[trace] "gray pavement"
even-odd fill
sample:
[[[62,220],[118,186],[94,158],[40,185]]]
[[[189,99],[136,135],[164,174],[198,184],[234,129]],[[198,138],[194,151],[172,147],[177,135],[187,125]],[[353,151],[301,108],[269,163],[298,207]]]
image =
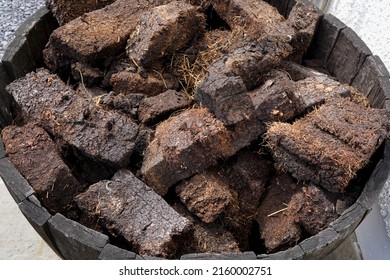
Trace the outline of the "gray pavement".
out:
[[[37,8],[43,6],[45,2],[44,0],[0,0],[0,58],[2,57],[5,49],[7,45],[14,37],[14,33],[18,26],[29,16],[37,10]]]

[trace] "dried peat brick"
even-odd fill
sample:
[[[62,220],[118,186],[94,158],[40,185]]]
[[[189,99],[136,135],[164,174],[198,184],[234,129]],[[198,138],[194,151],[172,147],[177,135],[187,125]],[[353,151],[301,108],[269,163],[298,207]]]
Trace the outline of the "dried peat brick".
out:
[[[218,160],[230,157],[235,152],[231,146],[231,135],[222,122],[217,119],[206,109],[189,109],[159,124],[156,129],[155,137],[146,150],[143,165],[141,169],[142,176],[146,183],[154,189],[159,195],[165,195],[170,187],[181,180],[188,178],[197,173],[199,173],[216,164]]]
[[[46,0],[46,6],[52,13],[57,20],[60,25],[63,25],[72,20],[88,12],[102,8],[114,2],[116,0],[86,0],[82,1],[76,0]]]
[[[308,46],[307,40],[311,40],[315,30],[314,28],[319,20],[320,16],[312,4],[297,4],[287,21],[277,20],[270,24],[272,30],[262,36],[242,38],[238,44],[227,54],[213,63],[209,68],[210,73],[207,75],[202,84],[206,86],[214,82],[213,74],[223,73],[228,77],[240,77],[245,85],[247,90],[252,90],[259,86],[264,80],[263,75],[280,65],[282,60],[298,52],[305,52]],[[224,14],[228,16],[231,12],[236,17],[246,19],[247,13],[251,13],[255,10],[268,10],[260,6],[272,7],[263,1],[237,1],[231,0],[227,6],[225,1],[216,1],[222,8]],[[267,18],[272,13],[262,15],[260,11],[260,16],[253,12],[252,17],[263,17]],[[239,8],[235,8],[236,4],[243,7]],[[253,24],[255,28],[258,28],[257,24]],[[227,96],[231,96],[231,92],[228,92]],[[299,41],[302,45],[295,43]],[[301,38],[305,42],[300,42]]]
[[[247,93],[247,89],[242,79],[238,76],[230,75],[225,65],[222,60],[218,60],[209,68],[205,77],[196,88],[195,95],[195,100],[208,109],[229,128],[233,136],[232,145],[236,151],[248,145],[266,131],[265,126],[257,120],[254,107],[252,101]]]
[[[338,216],[336,212],[336,206],[329,195],[326,194],[324,190],[314,185],[310,185],[308,186],[303,186],[300,191],[293,195],[288,206],[290,214],[295,217],[295,221],[305,229],[310,235],[315,235],[329,226],[329,224],[335,220]]]
[[[81,186],[72,174],[71,170],[67,166],[61,158],[56,145],[52,140],[45,130],[33,124],[29,124],[20,127],[12,125],[3,129],[2,136],[7,154],[11,161],[17,169],[26,179],[37,194],[40,200],[50,211],[63,213],[65,214],[74,196],[81,190]]]
[[[297,105],[299,113],[303,113],[325,103],[325,101],[330,100],[334,98],[341,97],[350,97],[351,93],[348,87],[344,86],[333,78],[326,75],[316,75],[296,82],[296,90],[294,91],[295,99],[297,99],[298,105]]]
[[[239,253],[240,251],[239,246],[232,233],[227,230],[221,225],[215,222],[210,224],[207,224],[192,216],[191,214],[185,206],[179,202],[177,202],[171,206],[178,212],[178,213],[192,222],[194,227],[193,238],[192,242],[188,243],[186,253],[216,253],[220,254],[225,253]]]
[[[60,141],[55,142],[59,148],[60,146],[60,153],[62,158],[67,166],[71,167],[72,173],[79,182],[86,186],[99,182],[99,181],[111,178],[114,174],[116,170],[111,166],[102,162],[98,161],[92,159],[87,157],[79,151],[72,147]]]
[[[101,9],[90,12],[83,15],[56,29],[51,35],[48,43],[44,51],[44,60],[46,65],[50,70],[60,72],[63,70],[72,62],[78,61],[92,64],[100,60],[115,56],[125,49],[126,42],[130,35],[136,28],[139,20],[146,10],[153,7],[169,3],[173,0],[118,0],[113,3]]]
[[[224,122],[224,124],[228,126],[237,124],[248,119],[253,115],[254,110],[250,99],[247,95],[247,90],[245,85],[240,77],[232,77],[227,74],[225,65],[220,62],[214,64],[209,70],[205,78],[197,88],[195,96],[196,100],[211,111],[216,117]]]
[[[291,60],[300,63],[302,62],[303,57],[309,49],[312,42],[318,25],[323,14],[314,4],[308,1],[296,1],[295,5],[291,11],[285,23],[286,25],[290,27],[294,30],[294,35],[290,38],[292,38],[290,43],[294,50],[289,56],[289,60]]]
[[[30,118],[36,121],[56,138],[74,147],[90,158],[107,163],[114,166],[124,166],[128,163],[134,147],[134,143],[138,132],[138,126],[128,117],[113,111],[107,111],[96,107],[94,103],[79,96],[68,86],[66,85],[55,75],[50,74],[47,70],[42,69],[38,69],[36,73],[31,73],[22,78],[15,81],[7,87],[8,91],[12,94],[15,100],[21,108],[26,118]]]
[[[274,31],[276,26],[280,25],[280,23],[285,21],[285,18],[273,7],[264,1],[252,0],[211,0],[209,1],[213,6],[213,7],[222,18],[227,22],[231,29],[239,29],[245,28],[245,32],[247,32],[253,36],[260,36]]]
[[[140,102],[139,111],[139,120],[143,123],[150,125],[162,120],[168,116],[172,113],[178,110],[183,109],[190,106],[192,102],[184,93],[171,90],[169,90],[156,96],[145,98]]]
[[[345,97],[350,95],[349,89],[325,74],[311,71],[307,68],[301,66],[298,70],[296,66],[290,65],[290,69],[294,67],[296,69],[291,70],[297,81],[292,80],[290,75],[284,71],[275,70],[263,75],[264,83],[259,87],[248,92],[241,78],[236,76],[231,77],[223,72],[226,68],[220,63],[213,65],[218,67],[210,69],[205,81],[198,88],[196,94],[196,99],[204,106],[210,109],[216,117],[223,121],[232,131],[234,142],[233,146],[238,150],[248,145],[265,132],[267,123],[275,121],[285,121],[290,120],[311,110],[316,106],[323,104],[327,100],[340,96]]]
[[[320,17],[311,4],[301,4],[290,17],[288,21],[281,21],[274,25],[274,31],[259,37],[248,36],[242,39],[223,56],[215,60],[208,68],[205,77],[200,81],[195,93],[195,99],[208,109],[234,131],[235,138],[244,140],[239,141],[237,145],[243,145],[255,139],[264,131],[262,125],[256,125],[256,114],[247,91],[254,90],[267,81],[266,74],[281,65],[283,60],[294,54],[306,51],[306,43],[296,44],[301,38],[309,40],[314,34],[314,29]],[[241,137],[240,132],[244,131],[247,126],[257,129],[252,133],[246,133]],[[226,5],[225,9],[233,9],[236,16],[243,12],[239,9],[234,10],[233,6]],[[250,1],[255,5],[268,5],[260,1]],[[225,1],[217,1],[220,5],[224,6]],[[244,1],[229,1],[236,3]],[[304,31],[298,28],[302,27]],[[301,31],[305,33],[302,36]]]
[[[299,189],[296,183],[290,175],[281,173],[277,173],[273,177],[271,182],[262,200],[258,209],[256,219],[259,225],[260,235],[263,240],[268,253],[271,253],[286,249],[297,244],[301,237],[301,230],[299,226],[295,221],[293,216],[289,215],[288,206],[293,196]]]
[[[229,189],[233,197],[232,202],[227,206],[221,219],[226,226],[233,234],[240,245],[241,251],[249,250],[249,243],[251,236],[257,209],[260,203],[260,200],[268,183],[269,177],[272,171],[272,164],[256,153],[248,151],[241,151],[225,165],[223,173],[226,179],[229,183]]]
[[[283,71],[275,71],[267,75],[267,81],[260,87],[248,93],[253,105],[257,119],[265,123],[276,121],[283,121],[291,119],[299,113],[297,109],[297,101],[294,94],[295,86],[294,81],[291,80],[288,74]]]
[[[105,74],[98,69],[99,68],[94,68],[89,65],[84,63],[76,62],[71,65],[71,72],[73,77],[76,81],[80,82],[87,87],[91,87],[99,84],[100,81],[103,80],[104,75]]]
[[[114,74],[111,77],[110,82],[113,88],[113,92],[120,93],[127,95],[129,94],[140,93],[144,94],[148,96],[154,96],[164,92],[170,89],[175,90],[179,87],[179,82],[175,77],[166,75],[164,76],[150,74],[144,77],[137,73],[130,72],[125,70]]]
[[[264,75],[268,73],[272,70],[279,67],[281,61],[289,56],[294,50],[290,43],[281,36],[268,35],[255,40],[250,38],[241,40],[243,41],[233,50],[219,60],[213,63],[210,68],[215,67],[222,62],[225,68],[224,72],[228,76],[237,77],[241,78],[247,90],[252,90],[256,88],[264,82]]]
[[[314,183],[323,187],[332,192],[342,193],[349,182],[356,174],[362,168],[368,163],[372,155],[388,135],[390,127],[388,119],[390,113],[385,110],[367,108],[343,98],[334,98],[323,105],[317,110],[307,115],[293,124],[281,123],[273,123],[265,135],[272,152],[277,167],[289,172],[297,179]]]
[[[252,101],[258,120],[262,122],[287,121],[305,113],[322,104],[327,100],[337,97],[346,97],[350,96],[350,90],[332,78],[324,74],[318,73],[297,81],[291,80],[291,76],[287,72],[277,70],[265,75],[268,79],[262,86],[248,93]]]
[[[133,119],[137,119],[138,117],[139,106],[141,102],[145,97],[145,95],[140,93],[131,94],[125,95],[121,93],[118,94],[112,91],[107,94],[102,95],[98,100],[98,105],[108,110],[116,110],[119,112],[130,115]]]
[[[89,187],[87,191],[77,196],[75,199],[80,209],[88,214],[91,220],[96,220],[107,230],[116,236],[120,236],[127,240],[136,251],[141,255],[170,258],[174,256],[180,248],[181,244],[184,244],[191,234],[192,226],[191,222],[187,219],[181,216],[150,188],[134,176],[130,171],[121,169],[115,174],[111,181],[102,181]]]
[[[173,55],[187,46],[198,37],[204,33],[206,24],[204,15],[198,12],[197,7],[180,1],[173,1],[166,5],[162,5],[145,12],[142,16],[138,25],[134,33],[130,35],[127,46],[127,55],[131,61],[135,61],[139,65],[143,67],[150,67],[155,65],[155,62],[159,66],[165,57]]]
[[[301,54],[306,52],[314,35],[316,26],[320,18],[320,14],[313,4],[303,3],[299,2],[294,7],[288,19],[285,21],[275,25],[274,31],[257,38],[257,37],[242,39],[235,49],[222,58],[229,73],[241,77],[248,90],[252,90],[261,84],[264,80],[262,76],[280,65],[282,60],[289,57],[291,59],[295,56],[301,56]]]
[[[231,202],[233,198],[229,190],[229,182],[215,171],[206,171],[192,177],[176,186],[176,192],[184,205],[186,205],[187,209],[201,219],[204,223],[211,223],[217,219],[225,210],[225,209]]]
[[[246,151],[240,151],[231,161],[225,169],[229,182],[230,189],[238,193],[238,198],[241,210],[251,216],[257,209],[261,198],[267,186],[269,178],[273,170],[272,163],[264,158],[256,152]]]
[[[263,239],[268,252],[272,253],[277,251],[284,250],[296,244],[301,239],[302,229],[310,234],[315,235],[329,226],[338,216],[336,212],[336,195],[328,192],[321,188],[311,184],[307,186],[295,182],[293,178],[287,173],[277,173],[273,178],[269,187],[261,203],[257,213],[257,221],[259,225],[261,238]]]

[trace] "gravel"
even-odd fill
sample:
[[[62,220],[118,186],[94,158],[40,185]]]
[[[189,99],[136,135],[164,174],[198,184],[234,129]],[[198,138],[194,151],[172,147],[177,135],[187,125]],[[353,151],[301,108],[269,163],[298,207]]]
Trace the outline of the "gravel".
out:
[[[14,37],[14,33],[20,24],[27,18],[32,14],[39,8],[43,6],[45,2],[44,0],[0,0],[0,59],[3,55],[4,51],[8,44],[12,41]]]

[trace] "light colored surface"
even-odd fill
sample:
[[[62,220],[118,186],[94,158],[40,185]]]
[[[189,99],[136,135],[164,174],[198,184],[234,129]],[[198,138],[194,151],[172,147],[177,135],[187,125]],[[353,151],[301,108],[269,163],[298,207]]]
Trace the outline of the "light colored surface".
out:
[[[361,252],[357,239],[356,235],[353,233],[335,250],[328,255],[323,259],[328,260],[361,260],[362,258]]]
[[[387,233],[387,234],[390,238],[390,181],[387,181],[381,194],[380,194],[378,202],[380,207],[378,210],[378,212],[383,220],[384,220],[385,226]],[[390,247],[389,245],[389,249],[390,251]]]
[[[370,260],[390,260],[390,240],[384,229],[384,222],[382,217],[379,213],[380,210],[378,205],[376,204],[372,210],[361,224],[356,230],[356,234],[362,253],[363,259]]]
[[[0,232],[0,259],[20,259],[24,260],[35,259],[42,259],[46,260],[53,259],[59,259],[59,258],[33,229],[20,211],[17,205],[12,198],[2,180],[0,178],[0,201],[1,205],[0,210],[1,223]]]

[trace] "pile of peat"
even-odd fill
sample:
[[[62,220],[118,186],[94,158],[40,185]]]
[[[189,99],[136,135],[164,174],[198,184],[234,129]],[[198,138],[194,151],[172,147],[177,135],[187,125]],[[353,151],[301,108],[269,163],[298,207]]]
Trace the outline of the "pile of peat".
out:
[[[41,68],[11,83],[7,89],[15,100],[16,122],[1,132],[6,151],[11,161],[32,186],[44,206],[54,213],[60,213],[89,227],[107,233],[113,241],[143,256],[174,258],[187,253],[233,253],[250,251],[271,253],[286,249],[324,229],[357,199],[364,184],[364,173],[389,132],[389,111],[369,108],[356,98],[357,91],[324,73],[302,66],[302,59],[310,45],[321,15],[311,3],[297,1],[286,19],[268,3],[259,0],[201,1],[137,0],[93,1],[52,1],[46,1],[61,26],[52,33],[43,53],[46,68]]]

